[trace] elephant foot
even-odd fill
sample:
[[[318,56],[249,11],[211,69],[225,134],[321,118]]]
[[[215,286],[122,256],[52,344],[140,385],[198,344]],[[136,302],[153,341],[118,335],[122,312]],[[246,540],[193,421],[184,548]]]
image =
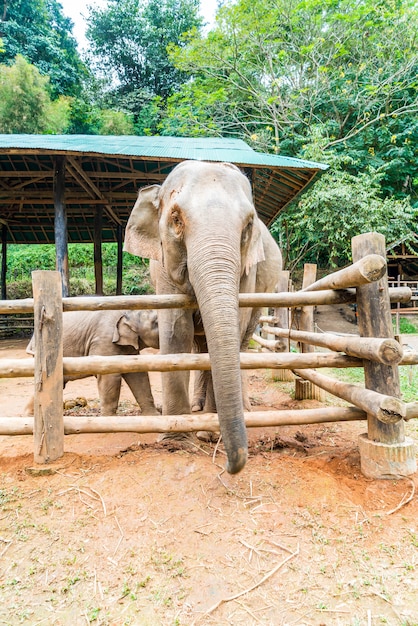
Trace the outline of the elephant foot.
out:
[[[177,433],[163,433],[158,436],[158,442],[165,446],[170,450],[178,450],[196,448],[195,439],[192,433]]]
[[[162,411],[157,408],[159,407],[153,406],[152,407],[144,408],[141,407],[141,414],[143,415],[156,416],[160,416]]]
[[[216,443],[219,439],[220,435],[220,433],[211,431],[199,431],[195,434],[200,441]]]

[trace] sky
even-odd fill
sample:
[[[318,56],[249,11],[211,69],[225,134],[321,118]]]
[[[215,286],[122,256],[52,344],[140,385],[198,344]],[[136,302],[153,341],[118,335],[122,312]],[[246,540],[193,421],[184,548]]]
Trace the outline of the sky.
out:
[[[86,4],[86,0],[60,0],[65,15],[71,18],[74,23],[73,33],[79,44],[80,51],[86,47],[87,43],[85,36],[85,21],[84,16],[88,15],[88,5],[99,7],[107,5],[107,0],[92,0]],[[217,7],[217,0],[201,0],[201,12],[206,22],[213,22]]]

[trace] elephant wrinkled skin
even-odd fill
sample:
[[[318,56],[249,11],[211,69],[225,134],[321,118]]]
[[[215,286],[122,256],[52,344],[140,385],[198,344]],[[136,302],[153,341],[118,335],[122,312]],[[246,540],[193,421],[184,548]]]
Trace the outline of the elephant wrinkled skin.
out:
[[[134,355],[139,353],[141,349],[148,347],[159,348],[158,320],[155,310],[134,311],[111,310],[107,311],[84,311],[64,312],[63,317],[63,357]],[[101,415],[116,415],[120,394],[122,377],[125,380],[144,414],[155,415],[159,414],[155,406],[150,386],[148,374],[143,372],[131,372],[133,373],[97,375],[97,379],[101,411]],[[34,354],[34,336],[25,350],[30,354]],[[33,398],[24,410],[27,415],[33,414]],[[64,380],[64,386],[70,380],[76,380],[84,376],[67,377]]]
[[[184,294],[195,295],[200,311],[172,309],[159,311],[160,350],[163,354],[191,352],[194,344],[201,350],[209,349],[213,377],[206,391],[206,395],[214,394],[222,437],[228,457],[227,470],[231,473],[239,472],[246,463],[248,450],[245,424],[239,356],[240,350],[246,350],[261,311],[244,308],[239,309],[238,292],[269,292],[275,290],[282,267],[280,250],[266,227],[257,216],[252,198],[250,183],[241,171],[232,164],[185,161],[176,166],[161,186],[153,185],[141,189],[127,224],[124,249],[139,256],[152,259],[152,274],[155,280],[157,294]],[[190,413],[189,388],[189,372],[163,373],[163,414]]]

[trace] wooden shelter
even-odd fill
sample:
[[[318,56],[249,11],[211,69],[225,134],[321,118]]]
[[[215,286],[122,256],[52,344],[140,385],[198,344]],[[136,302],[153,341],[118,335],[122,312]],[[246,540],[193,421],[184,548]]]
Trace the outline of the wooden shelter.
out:
[[[40,243],[56,243],[57,267],[61,273],[63,285],[63,295],[68,295],[68,243],[94,243],[97,293],[102,291],[101,242],[119,242],[118,281],[117,293],[121,292],[122,247],[123,231],[140,187],[162,182],[177,163],[188,159],[235,163],[245,171],[252,184],[256,208],[261,219],[269,226],[286,205],[307,188],[318,175],[328,167],[323,164],[275,155],[257,153],[241,140],[218,138],[194,138],[68,135],[0,135],[0,221],[2,225],[2,291],[5,300],[6,251],[7,243],[35,244]]]
[[[418,231],[416,232],[411,232],[403,238],[389,245],[386,249],[389,280],[397,280],[398,278],[402,281],[418,280]]]

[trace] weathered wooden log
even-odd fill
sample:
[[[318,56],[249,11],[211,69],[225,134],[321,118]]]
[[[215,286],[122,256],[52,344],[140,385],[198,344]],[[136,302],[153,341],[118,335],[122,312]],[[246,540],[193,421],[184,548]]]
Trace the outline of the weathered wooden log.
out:
[[[32,279],[34,298],[34,333],[36,349],[34,364],[35,391],[34,404],[34,460],[38,463],[48,463],[61,457],[64,452],[63,399],[63,355],[62,334],[63,330],[61,296],[62,289],[61,276],[60,272],[42,271],[34,271],[32,275]]]
[[[54,175],[53,184],[55,213],[54,222],[54,228],[56,255],[56,264],[61,276],[62,290],[62,296],[69,296],[69,275],[68,252],[68,239],[67,218],[65,202],[65,180],[66,160],[65,156],[59,155],[54,158]]]
[[[359,334],[364,337],[381,337],[394,338],[387,281],[386,277],[377,282],[361,285],[357,289],[357,317]],[[396,398],[400,398],[400,384],[398,367],[394,365],[388,365],[371,361],[364,361],[365,388]],[[404,424],[402,420],[381,420],[376,413],[370,413],[368,421],[368,438],[373,441],[388,444],[402,443],[405,439]],[[369,253],[379,254],[385,257],[386,249],[384,236],[376,232],[372,232],[352,237],[352,252],[355,263]]]
[[[409,402],[411,403],[406,403],[406,415],[405,419],[407,420],[414,419],[418,418],[418,402]]]
[[[314,306],[304,306],[300,309],[299,320],[299,328],[301,331],[314,332]],[[317,264],[305,264],[304,269],[304,273],[302,285],[302,291],[307,291],[311,285],[315,283],[317,271]],[[307,343],[300,342],[300,351],[303,353],[309,353],[314,351],[313,347]]]
[[[252,339],[261,346],[264,347],[273,352],[282,352],[283,350],[283,344],[279,341],[272,340],[268,339],[264,339],[264,338],[254,333],[252,336]]]
[[[377,254],[369,254],[348,267],[344,268],[322,278],[308,286],[302,288],[302,291],[314,291],[330,289],[343,289],[362,285],[377,281],[385,275],[386,271],[386,262],[385,258]]]
[[[88,375],[136,371],[154,371],[158,372],[190,369],[195,370],[210,370],[210,362],[207,354],[156,355],[122,356],[90,357],[64,357],[63,362],[64,375],[74,375],[79,374]],[[363,367],[363,360],[359,358],[325,353],[313,353],[309,355],[303,355],[295,353],[240,353],[241,369],[253,369],[264,368],[268,369],[329,368],[340,368]],[[0,359],[0,378],[9,378],[30,377],[34,376],[34,364],[33,359]],[[411,365],[418,364],[418,353],[406,353],[399,365]]]
[[[328,377],[311,370],[306,369],[304,370],[294,370],[297,375],[312,382],[331,394],[349,402],[371,415],[383,423],[388,424],[396,423],[406,418],[406,405],[402,401],[395,397],[389,396],[367,389]]]
[[[155,416],[148,416],[144,415],[134,416],[64,416],[64,426],[65,434],[126,432],[147,433],[190,432],[204,430],[215,432],[219,430],[218,416],[214,413],[194,413],[189,415]],[[248,412],[244,414],[246,427],[267,427],[365,420],[367,416],[365,412],[355,407],[327,407],[318,409],[309,409],[254,412]],[[33,417],[0,417],[0,435],[30,435],[33,431]]]
[[[286,337],[298,341],[303,341],[309,344],[326,348],[338,352],[343,352],[351,356],[388,364],[398,363],[402,360],[403,354],[402,346],[394,339],[387,339],[370,337],[348,336],[349,335],[340,336],[330,333],[311,333],[294,330],[288,331],[288,330],[267,326],[267,331],[270,333],[280,337]]]
[[[210,360],[208,354],[186,354],[164,355],[152,355],[95,357],[64,357],[64,375],[90,375],[94,373],[100,374],[148,371],[210,370]],[[240,360],[242,369],[273,368],[281,368],[294,369],[298,367],[349,367],[362,366],[362,361],[353,357],[321,353],[306,354],[288,353],[273,354],[265,353],[241,353]]]
[[[156,371],[155,372],[190,370],[210,370],[210,362],[208,354],[197,354],[153,355],[146,354],[135,356],[116,356],[64,357],[63,362],[64,375],[81,375],[88,376],[97,374]],[[267,353],[240,353],[241,369],[276,368],[281,369],[285,368],[292,369],[296,367],[340,367],[344,368],[353,367],[362,367],[362,360],[352,357],[321,353],[314,353],[308,356],[292,353],[271,354]],[[0,359],[0,378],[30,377],[34,375],[34,364],[33,359]]]
[[[63,311],[84,310],[145,309],[174,308],[196,308],[197,304],[192,297],[181,295],[144,295],[140,296],[73,297],[63,299]],[[246,307],[262,306],[269,307],[297,307],[307,305],[312,305],[316,306],[349,303],[356,303],[356,294],[354,288],[345,290],[327,290],[316,292],[294,292],[263,294],[239,294],[239,306]],[[33,298],[13,300],[0,300],[0,314],[21,313],[28,313],[33,312]],[[412,295],[411,289],[407,287],[395,287],[389,289],[390,301],[394,303],[406,303],[410,302]]]
[[[322,388],[315,385],[310,381],[302,379],[296,376],[295,381],[295,400],[313,399],[321,402],[325,402],[325,392]],[[314,306],[304,306],[299,310],[298,327],[302,332],[314,333]],[[305,264],[304,269],[304,273],[302,287],[302,291],[307,289],[316,282],[317,268],[316,264]],[[314,353],[314,347],[308,343],[301,341],[299,344],[299,350],[303,353]]]
[[[402,360],[399,365],[417,365],[418,363],[418,351],[408,350],[404,350],[404,352]]]

